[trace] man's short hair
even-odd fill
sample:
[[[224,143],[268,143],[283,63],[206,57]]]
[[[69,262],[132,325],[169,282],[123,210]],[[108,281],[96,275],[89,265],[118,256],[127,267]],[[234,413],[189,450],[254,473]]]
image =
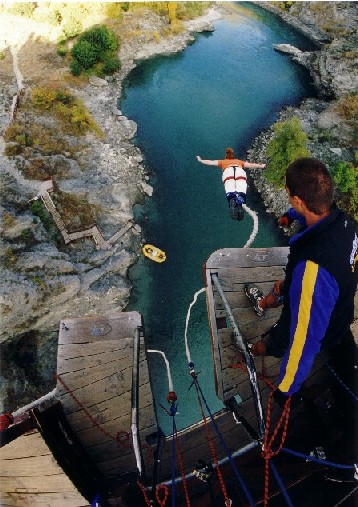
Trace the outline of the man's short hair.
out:
[[[286,186],[291,196],[298,196],[304,201],[309,211],[319,215],[330,210],[333,203],[334,190],[333,181],[330,173],[326,166],[318,160],[313,158],[300,158],[289,165],[286,170]]]

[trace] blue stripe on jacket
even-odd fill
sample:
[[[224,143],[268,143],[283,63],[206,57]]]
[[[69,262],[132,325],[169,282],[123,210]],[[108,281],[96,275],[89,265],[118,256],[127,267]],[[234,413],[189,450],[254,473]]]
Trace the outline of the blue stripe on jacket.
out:
[[[298,390],[309,374],[316,355],[320,349],[321,343],[327,329],[332,311],[337,301],[339,293],[338,285],[334,277],[327,271],[310,260],[299,262],[294,269],[290,291],[291,326],[290,331],[290,344],[282,362],[281,367],[278,387],[284,394],[291,395]]]

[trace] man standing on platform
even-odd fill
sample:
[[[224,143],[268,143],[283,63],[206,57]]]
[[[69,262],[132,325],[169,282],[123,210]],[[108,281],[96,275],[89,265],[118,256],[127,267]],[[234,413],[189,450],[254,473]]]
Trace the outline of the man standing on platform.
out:
[[[330,364],[343,383],[353,392],[357,386],[356,379],[358,371],[357,348],[350,328],[354,317],[354,298],[357,287],[358,261],[358,238],[352,223],[346,214],[336,206],[333,200],[333,182],[329,171],[320,161],[312,158],[301,158],[290,164],[286,171],[286,189],[291,207],[304,218],[307,225],[289,241],[290,249],[284,282],[277,282],[272,292],[264,298],[262,293],[255,284],[245,284],[245,293],[252,302],[257,313],[262,315],[267,308],[283,305],[282,313],[277,323],[263,335],[250,349],[253,356],[266,356],[283,357],[278,384],[278,397],[285,398],[298,392],[302,384],[309,375],[315,358],[318,352],[328,350],[331,358]]]

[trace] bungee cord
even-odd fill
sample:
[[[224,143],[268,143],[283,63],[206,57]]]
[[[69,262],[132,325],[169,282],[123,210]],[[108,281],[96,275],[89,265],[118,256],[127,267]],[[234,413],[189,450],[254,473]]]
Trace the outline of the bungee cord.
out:
[[[167,359],[165,353],[159,350],[152,349],[148,349],[147,352],[150,353],[157,353],[161,355],[162,355],[163,358],[166,366],[168,382],[168,386],[169,392],[174,392],[173,385],[173,383],[171,374],[169,361]]]
[[[244,246],[243,248],[247,248],[252,244],[258,233],[258,217],[256,213],[250,208],[245,204],[242,205],[242,206],[252,218],[254,223],[252,232],[248,240]]]
[[[190,351],[188,344],[187,332],[188,330],[189,321],[190,319],[191,309],[194,305],[196,302],[199,295],[207,289],[203,288],[199,290],[194,294],[194,296],[193,301],[190,303],[187,314],[186,318],[185,333],[184,332],[185,346],[186,354],[188,362],[188,363],[190,369],[190,365],[193,365],[191,358]]]

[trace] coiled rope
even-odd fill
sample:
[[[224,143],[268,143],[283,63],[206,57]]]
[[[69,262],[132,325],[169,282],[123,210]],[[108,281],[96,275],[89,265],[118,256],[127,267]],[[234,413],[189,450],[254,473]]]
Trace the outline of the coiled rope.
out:
[[[263,447],[261,455],[265,461],[264,497],[264,507],[267,507],[269,498],[269,471],[270,459],[278,454],[281,450],[286,439],[290,410],[291,397],[288,397],[285,403],[279,420],[271,436],[270,436],[270,427],[272,403],[274,391],[271,391],[268,399],[266,423]],[[273,444],[277,436],[280,429],[282,429],[281,442],[274,450],[273,448]]]

